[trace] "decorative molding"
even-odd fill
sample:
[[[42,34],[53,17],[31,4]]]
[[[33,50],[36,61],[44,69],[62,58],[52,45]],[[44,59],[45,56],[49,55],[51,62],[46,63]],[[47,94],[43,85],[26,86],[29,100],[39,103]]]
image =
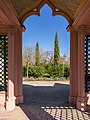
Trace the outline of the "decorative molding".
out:
[[[18,26],[6,25],[8,26],[4,25],[1,25],[0,28],[0,33],[1,35],[5,35],[6,33],[6,35],[12,32],[15,32],[13,33],[18,32],[25,32],[25,27],[24,26],[20,26],[16,27]]]
[[[69,25],[68,25],[66,29],[67,29],[68,32],[75,31],[74,27]]]
[[[49,6],[51,7],[52,11],[54,11],[52,5],[53,5],[55,9],[56,9],[54,13],[52,14],[56,14],[56,11],[58,12],[57,15],[61,15],[65,17],[69,22],[70,24],[70,20],[68,19],[71,19],[71,21],[74,21],[75,15],[75,13],[79,14],[80,11],[83,6],[82,5],[84,4],[81,4],[85,2],[82,2],[86,0],[68,0],[68,3],[67,0],[37,0],[39,1],[35,0],[9,0],[9,3],[10,1],[12,5],[19,17],[18,19],[22,21],[24,21],[24,17],[27,18],[27,16],[34,15],[38,15],[38,16],[40,15],[39,10],[39,8],[37,11],[37,7],[41,5],[39,4],[45,3],[42,5],[46,4],[50,4]],[[79,8],[80,5],[80,10]]]
[[[88,24],[89,23],[90,25],[89,21],[90,23],[90,16],[89,18],[90,12],[90,0],[86,0],[88,1],[85,3],[83,8],[76,18],[73,24],[73,26],[77,28],[78,26],[82,25],[82,24],[87,26]],[[85,18],[89,17],[88,18],[88,19]],[[88,20],[89,22],[87,22]]]
[[[46,1],[42,1],[37,7],[32,10],[28,12],[23,16],[21,20],[21,24],[23,24],[26,18],[32,15],[35,15],[40,16],[40,10],[46,3],[52,10],[52,14],[53,16],[58,15],[64,16],[70,25],[71,23],[72,25],[72,21],[70,17],[65,13],[58,8],[53,5],[55,4],[52,4],[52,2],[48,0],[44,0]]]
[[[67,14],[62,11],[59,10],[59,8],[57,12],[57,7],[54,12],[53,10],[52,16],[53,14],[53,16],[60,15],[64,17],[65,17],[69,24],[70,25],[71,25],[73,21],[72,20]]]
[[[9,0],[14,7],[15,10],[19,17],[20,20],[27,12],[31,11],[35,8],[37,8],[35,7],[39,5],[37,4],[41,4],[39,3],[43,1],[41,0],[36,1],[38,0]]]
[[[77,19],[76,17],[78,16],[80,12],[84,5],[84,8],[86,4],[85,3],[85,2],[90,1],[90,0],[69,0],[67,3],[67,0],[52,0],[54,1],[50,0],[37,0],[39,1],[35,0],[9,0],[7,1],[10,7],[12,4],[11,10],[12,8],[13,13],[17,14],[18,15],[18,19],[21,23],[22,24],[23,24],[25,20],[28,16],[35,15],[40,16],[40,9],[46,4],[48,4],[52,10],[52,14],[53,16],[58,15],[60,15],[65,17],[69,23],[71,25],[75,18],[76,19]],[[77,22],[79,21],[75,20]],[[77,24],[75,22],[73,23]],[[80,19],[79,22],[81,21]],[[83,15],[85,15],[84,13]]]
[[[79,33],[79,34],[90,35],[90,25],[82,25],[78,26],[78,29],[77,29]]]
[[[7,1],[6,0],[2,0],[0,3],[0,16],[3,21],[5,25],[11,25],[20,26],[20,24],[17,18],[10,7]]]
[[[79,7],[80,3],[81,5],[82,0],[67,0],[69,1],[65,0],[53,0],[55,1],[50,0],[52,3],[64,12],[68,14],[70,18],[71,17],[73,20],[74,16],[74,15]]]
[[[76,11],[74,15],[74,20],[76,18],[81,11],[82,9],[85,5],[87,1],[88,0],[81,0],[81,3]]]

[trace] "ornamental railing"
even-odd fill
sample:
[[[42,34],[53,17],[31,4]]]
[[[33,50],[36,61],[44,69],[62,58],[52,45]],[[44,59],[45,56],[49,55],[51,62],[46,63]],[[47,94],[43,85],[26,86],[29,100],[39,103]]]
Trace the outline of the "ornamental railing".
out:
[[[84,58],[85,72],[85,92],[89,92],[90,90],[90,35],[86,35],[85,38],[84,52]]]
[[[0,91],[7,91],[7,87],[8,73],[8,39],[7,35],[0,35]]]

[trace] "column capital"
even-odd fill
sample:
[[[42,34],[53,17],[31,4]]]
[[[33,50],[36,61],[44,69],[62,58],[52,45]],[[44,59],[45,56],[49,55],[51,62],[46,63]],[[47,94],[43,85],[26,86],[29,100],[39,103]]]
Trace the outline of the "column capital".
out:
[[[11,27],[7,29],[9,30],[8,31],[7,30],[8,34],[14,34],[16,31],[17,30]]]
[[[82,25],[78,27],[78,33],[81,34],[85,34],[86,26],[84,25]]]
[[[5,34],[9,34],[17,32],[22,32],[20,33],[25,32],[26,29],[24,25],[19,26],[7,25],[8,26],[5,25],[1,26],[0,24],[0,33]]]
[[[22,26],[13,26],[3,27],[7,29],[8,29],[8,33],[19,32],[25,32],[26,29],[24,25],[20,25]]]
[[[18,29],[19,32],[25,32],[26,29],[24,25],[21,25]]]
[[[68,25],[66,29],[68,32],[75,31],[75,28],[73,26],[69,25]]]
[[[85,29],[90,28],[90,25],[80,25],[79,24],[78,29]]]

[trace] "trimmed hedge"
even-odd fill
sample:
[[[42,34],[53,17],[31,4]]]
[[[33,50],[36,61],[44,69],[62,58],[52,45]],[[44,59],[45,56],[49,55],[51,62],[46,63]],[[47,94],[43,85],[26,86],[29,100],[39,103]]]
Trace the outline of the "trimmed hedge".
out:
[[[29,77],[38,78],[44,78],[42,77],[47,78],[58,78],[65,77],[67,79],[70,75],[70,67],[68,65],[64,65],[64,70],[63,69],[63,65],[61,64],[60,64],[56,66],[52,64],[48,63],[44,64],[45,63],[41,63],[41,64],[37,66],[35,65],[30,65],[28,68],[28,77],[31,78]],[[27,70],[26,66],[23,66],[23,77],[26,77],[27,75]],[[64,72],[64,75],[63,73]]]

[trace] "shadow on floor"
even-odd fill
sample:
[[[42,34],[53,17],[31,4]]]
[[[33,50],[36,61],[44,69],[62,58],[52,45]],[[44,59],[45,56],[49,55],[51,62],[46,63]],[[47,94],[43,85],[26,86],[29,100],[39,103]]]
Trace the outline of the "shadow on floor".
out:
[[[25,85],[24,83],[23,87],[24,99],[24,104],[20,106],[24,112],[30,120],[86,120],[90,119],[90,114],[88,112],[84,112],[86,113],[77,110],[73,105],[68,103],[69,89],[69,85],[65,84],[63,84],[55,83],[54,86],[39,86]]]
[[[69,85],[65,84],[63,84],[55,83],[54,86],[37,86],[27,85],[23,85],[24,102],[24,104],[31,104],[35,105],[33,104],[38,105],[38,104],[41,105],[45,104],[52,105],[61,105],[62,102],[64,102],[64,103],[68,101],[69,91]]]

